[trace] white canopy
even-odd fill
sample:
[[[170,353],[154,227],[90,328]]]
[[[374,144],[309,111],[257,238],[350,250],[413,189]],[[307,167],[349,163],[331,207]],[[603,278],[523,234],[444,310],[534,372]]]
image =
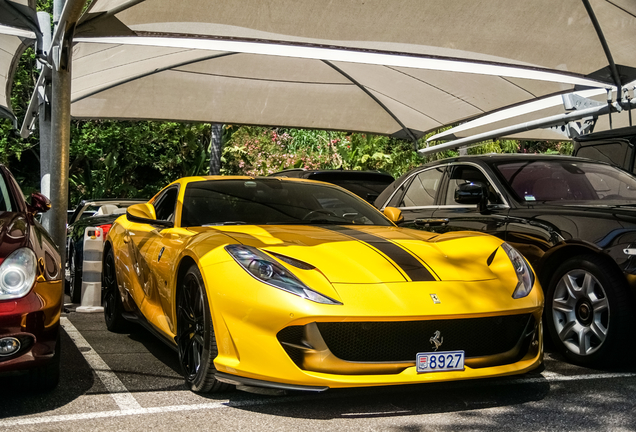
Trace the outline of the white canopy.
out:
[[[35,0],[0,0],[0,117],[6,117],[16,121],[11,108],[11,91],[14,73],[21,55],[28,46],[33,43],[36,37],[37,21],[35,9]]]
[[[489,0],[387,1],[375,0],[274,0],[179,0],[95,0],[76,29],[73,59],[72,114],[75,118],[165,119],[332,129],[370,132],[415,139],[434,129],[522,103],[577,90],[615,86],[636,79],[636,58],[632,52],[636,37],[636,4],[630,0]],[[598,20],[600,36],[591,17]]]

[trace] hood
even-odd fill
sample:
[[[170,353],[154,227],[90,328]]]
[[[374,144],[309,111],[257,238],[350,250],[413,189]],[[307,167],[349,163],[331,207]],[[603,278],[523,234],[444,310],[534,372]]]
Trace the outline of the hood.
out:
[[[20,213],[10,212],[0,212],[0,262],[17,249],[28,244],[29,224],[24,215]]]
[[[292,258],[314,266],[333,283],[385,283],[415,281],[465,281],[488,280],[496,277],[487,264],[488,257],[502,244],[497,238],[477,233],[439,235],[403,228],[355,225],[341,226],[328,225],[314,226],[241,226],[239,231],[236,226],[218,228],[242,244],[257,247],[268,252]]]

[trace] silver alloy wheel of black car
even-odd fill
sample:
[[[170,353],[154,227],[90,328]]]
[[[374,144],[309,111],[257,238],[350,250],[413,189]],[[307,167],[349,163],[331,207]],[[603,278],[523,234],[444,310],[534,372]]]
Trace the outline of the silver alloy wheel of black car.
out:
[[[606,340],[611,320],[609,303],[606,292],[601,284],[593,274],[583,269],[575,269],[565,273],[557,284],[554,293],[551,312],[555,328],[562,343],[573,353],[580,356],[590,355],[599,350]]]
[[[546,326],[555,347],[570,362],[584,366],[621,363],[630,358],[626,354],[631,348],[628,342],[632,332],[631,302],[624,278],[620,272],[606,257],[591,254],[573,257],[565,261],[554,273],[545,293],[546,300],[545,309]]]
[[[177,334],[175,339],[177,343],[179,358],[186,384],[193,391],[202,393],[209,392],[220,392],[228,390],[233,387],[215,379],[215,373],[214,360],[218,354],[211,314],[202,278],[197,266],[192,264],[178,288],[176,305],[177,311]]]

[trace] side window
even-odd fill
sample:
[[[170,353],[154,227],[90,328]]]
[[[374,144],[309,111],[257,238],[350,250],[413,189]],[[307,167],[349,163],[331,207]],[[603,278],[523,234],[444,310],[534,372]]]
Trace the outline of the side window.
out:
[[[411,182],[398,205],[398,207],[427,206],[435,205],[435,200],[437,192],[439,188],[444,170],[444,166],[423,171],[416,175]]]
[[[164,194],[160,196],[154,204],[157,220],[163,220],[167,221],[174,220],[174,213],[179,189],[176,187],[172,187],[164,192]]]
[[[455,165],[451,170],[447,188],[443,205],[457,205],[455,198],[455,191],[458,189],[459,185],[469,182],[477,181],[488,185],[489,195],[489,203],[494,204],[501,204],[502,202],[498,194],[487,179],[483,172],[476,167],[468,165]]]

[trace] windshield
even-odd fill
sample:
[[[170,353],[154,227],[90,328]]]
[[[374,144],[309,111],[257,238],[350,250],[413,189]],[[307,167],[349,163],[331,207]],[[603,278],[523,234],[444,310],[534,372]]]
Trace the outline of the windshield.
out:
[[[535,160],[529,161],[496,164],[496,167],[508,183],[509,187],[513,190],[519,200],[527,203],[536,202],[550,202],[571,203],[597,201],[597,204],[636,204],[636,178],[629,174],[613,166],[588,162],[565,160]]]
[[[181,226],[199,226],[241,224],[259,225],[270,224],[357,224],[390,226],[391,224],[382,214],[360,199],[351,194],[332,186],[274,179],[232,179],[195,182],[187,184],[184,197]]]

